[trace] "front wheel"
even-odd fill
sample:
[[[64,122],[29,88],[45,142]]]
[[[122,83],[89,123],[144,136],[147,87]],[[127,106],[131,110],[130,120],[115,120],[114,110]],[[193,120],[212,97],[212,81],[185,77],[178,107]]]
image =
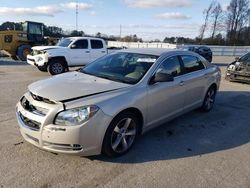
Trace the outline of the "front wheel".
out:
[[[50,62],[49,63],[47,67],[47,70],[51,75],[55,75],[63,73],[67,71],[67,67],[65,66],[65,62],[61,61],[63,60],[56,59],[54,60],[53,60]]]
[[[114,119],[109,126],[107,130],[104,138],[103,147],[103,153],[109,156],[113,157],[117,157],[122,155],[128,152],[134,144],[138,134],[139,122],[135,115],[129,112],[126,112],[121,114],[114,118]]]
[[[215,100],[216,92],[216,88],[214,87],[210,87],[207,92],[204,100],[201,109],[203,112],[208,112],[208,111],[212,110]]]

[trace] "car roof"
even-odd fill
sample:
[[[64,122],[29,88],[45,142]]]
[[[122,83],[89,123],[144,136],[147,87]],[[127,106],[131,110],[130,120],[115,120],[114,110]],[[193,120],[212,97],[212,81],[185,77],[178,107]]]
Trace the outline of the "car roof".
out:
[[[169,52],[173,52],[178,50],[171,49],[157,48],[127,48],[129,49],[125,49],[117,51],[118,52],[136,53],[140,54],[144,54],[151,55],[160,56],[165,53]]]
[[[83,39],[94,39],[103,40],[103,39],[95,37],[66,37],[65,40],[66,38],[74,40]]]

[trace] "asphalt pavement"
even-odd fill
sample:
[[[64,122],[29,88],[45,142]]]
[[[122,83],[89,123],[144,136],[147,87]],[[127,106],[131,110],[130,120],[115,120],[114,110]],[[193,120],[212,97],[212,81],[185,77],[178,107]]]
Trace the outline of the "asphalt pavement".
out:
[[[214,108],[210,113],[204,113],[194,111],[184,115],[153,130],[141,136],[130,152],[123,157],[112,159],[103,156],[83,157],[55,154],[40,150],[24,141],[20,134],[15,116],[15,106],[17,102],[27,89],[28,84],[51,76],[47,73],[40,72],[35,68],[23,62],[15,62],[2,58],[0,62],[0,177],[0,187],[21,187],[25,188],[39,187],[43,188],[52,187],[124,187],[138,187],[147,188],[160,187],[175,188],[179,187],[188,188],[200,187],[214,188],[219,187],[250,188],[250,85],[226,81],[223,77]],[[232,61],[234,57],[215,57],[213,62],[221,68],[224,77],[226,64]]]

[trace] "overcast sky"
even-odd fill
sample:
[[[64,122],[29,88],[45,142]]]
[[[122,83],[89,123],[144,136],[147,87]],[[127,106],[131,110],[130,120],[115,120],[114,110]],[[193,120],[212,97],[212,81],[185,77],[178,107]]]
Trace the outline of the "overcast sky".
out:
[[[105,0],[79,0],[79,5],[78,28],[88,34],[94,34],[98,32],[106,34],[119,36],[120,30],[120,25],[122,25],[122,36],[132,34],[136,34],[144,40],[149,40],[158,39],[163,40],[167,36],[181,36],[195,38],[199,33],[199,29],[203,21],[203,11],[211,2],[211,0]],[[26,20],[42,22],[47,25],[53,25],[61,27],[65,30],[74,30],[76,26],[76,17],[75,13],[76,1],[64,0],[9,0],[0,0],[0,22],[10,21],[21,22]],[[224,8],[229,4],[230,0],[218,0]]]

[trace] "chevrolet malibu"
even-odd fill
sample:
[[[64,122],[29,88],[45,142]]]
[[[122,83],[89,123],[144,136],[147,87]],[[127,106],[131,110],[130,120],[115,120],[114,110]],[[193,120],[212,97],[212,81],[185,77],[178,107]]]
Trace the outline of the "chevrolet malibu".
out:
[[[71,154],[86,156],[101,154],[101,153],[115,157],[120,156],[129,151],[134,144],[138,136],[153,128],[194,109],[200,108],[203,111],[209,112],[213,107],[217,90],[219,88],[221,76],[219,69],[197,54],[189,51],[183,51],[156,49],[127,49],[101,57],[78,71],[62,74],[30,84],[27,91],[17,104],[16,114],[22,136],[28,142],[40,148],[51,152]]]

